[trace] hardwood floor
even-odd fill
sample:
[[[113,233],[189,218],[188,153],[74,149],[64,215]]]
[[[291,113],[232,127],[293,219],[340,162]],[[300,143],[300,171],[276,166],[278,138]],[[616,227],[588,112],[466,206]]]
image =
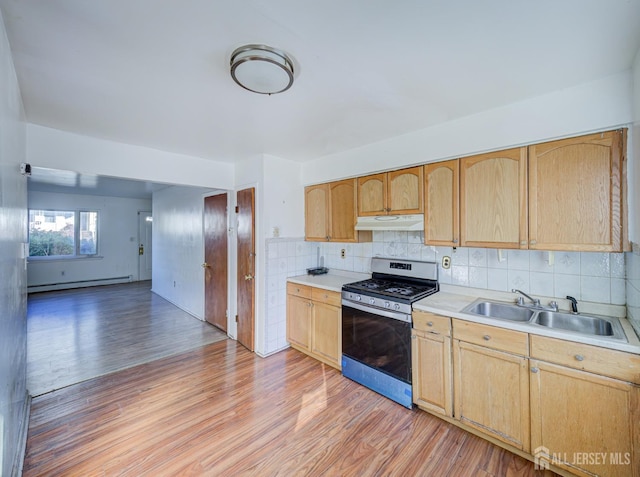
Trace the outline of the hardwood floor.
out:
[[[231,340],[225,340],[190,351],[100,377],[38,397],[33,400],[23,476],[188,476],[456,476],[527,476],[544,475],[529,462],[422,411],[407,409],[343,377],[338,371],[291,349],[262,359]]]
[[[185,351],[227,338],[225,334],[211,325],[192,316],[150,291],[151,281],[30,294],[28,298],[27,337],[27,387],[33,397],[95,377]]]

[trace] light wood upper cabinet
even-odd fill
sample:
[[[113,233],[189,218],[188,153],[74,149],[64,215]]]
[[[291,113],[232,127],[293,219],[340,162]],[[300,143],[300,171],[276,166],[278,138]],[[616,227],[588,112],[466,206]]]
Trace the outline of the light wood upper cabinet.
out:
[[[323,241],[354,242],[371,240],[371,232],[355,232],[356,214],[356,179],[348,179],[319,185],[305,187],[305,240],[310,241]]]
[[[527,209],[527,147],[507,150],[467,157],[460,159],[460,224],[461,246],[526,249],[528,244]]]
[[[459,246],[459,159],[424,165],[424,217],[425,231],[424,236],[425,244],[445,246]]]
[[[318,185],[305,187],[305,239],[308,241],[327,241],[329,234],[329,191],[328,184],[322,184]]]
[[[376,174],[358,178],[358,216],[395,215],[418,214],[423,213],[423,201],[422,197],[423,183],[423,167],[421,166],[385,173]]]
[[[622,157],[625,139],[624,131],[612,131],[529,146],[529,205],[530,249],[553,250],[607,251],[622,251],[623,232],[622,227]]]

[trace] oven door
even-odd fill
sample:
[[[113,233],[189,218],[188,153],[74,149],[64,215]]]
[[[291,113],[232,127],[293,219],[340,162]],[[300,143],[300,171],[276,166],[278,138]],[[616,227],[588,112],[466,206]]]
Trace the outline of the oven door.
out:
[[[411,385],[411,316],[406,314],[372,308],[361,304],[342,300],[342,355],[348,357]]]

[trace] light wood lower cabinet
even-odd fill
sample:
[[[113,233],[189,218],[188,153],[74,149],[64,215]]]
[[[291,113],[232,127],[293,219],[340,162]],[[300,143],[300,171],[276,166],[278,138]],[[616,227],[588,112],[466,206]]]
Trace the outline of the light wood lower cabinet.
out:
[[[530,452],[529,394],[528,358],[453,339],[455,416],[463,423],[525,452]],[[454,339],[455,337],[455,323],[454,319]]]
[[[640,476],[640,355],[445,317],[414,310],[412,341],[414,403],[423,409],[440,415],[474,433],[487,438],[527,457],[538,464],[567,475],[629,477]]]
[[[287,283],[287,339],[292,347],[336,368],[341,370],[341,318],[340,293],[292,283]]]
[[[607,369],[604,363],[604,356],[610,360],[611,375],[638,380],[640,371],[639,359],[637,355],[549,338],[531,335],[531,413],[532,451],[538,458],[580,475],[625,476],[640,476],[640,389],[636,384],[607,376]]]
[[[413,315],[414,327],[412,334],[412,372],[413,402],[421,408],[435,412],[449,417],[453,417],[452,370],[451,343],[451,318],[416,311]]]

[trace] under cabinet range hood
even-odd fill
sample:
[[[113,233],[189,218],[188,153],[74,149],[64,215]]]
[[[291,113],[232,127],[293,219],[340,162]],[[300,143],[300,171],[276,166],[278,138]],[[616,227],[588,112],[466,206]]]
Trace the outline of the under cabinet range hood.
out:
[[[424,216],[420,214],[418,215],[400,215],[378,216],[372,216],[358,217],[355,230],[368,231],[383,231],[387,230],[394,231],[424,231]]]

